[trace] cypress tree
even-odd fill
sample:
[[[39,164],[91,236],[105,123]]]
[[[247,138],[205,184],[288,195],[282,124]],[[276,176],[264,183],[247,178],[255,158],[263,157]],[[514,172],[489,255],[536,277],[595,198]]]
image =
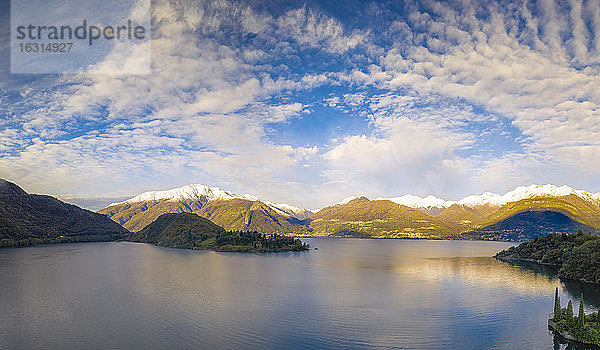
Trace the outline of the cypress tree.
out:
[[[568,324],[571,325],[573,324],[573,311],[572,302],[573,301],[569,300],[566,312],[566,319]]]
[[[585,315],[583,307],[583,292],[581,295],[579,308],[578,321],[579,326],[584,327],[585,323]]]
[[[554,321],[556,322],[560,320],[561,318],[561,312],[560,299],[558,293],[558,288],[557,286],[555,292],[554,311]]]

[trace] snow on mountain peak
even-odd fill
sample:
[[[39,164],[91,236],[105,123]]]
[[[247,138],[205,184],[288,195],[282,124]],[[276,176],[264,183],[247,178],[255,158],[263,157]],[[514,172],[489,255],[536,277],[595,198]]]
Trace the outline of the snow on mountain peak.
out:
[[[145,192],[124,202],[131,203],[148,201],[171,200],[169,201],[186,200],[190,199],[195,200],[205,198],[208,200],[219,199],[231,199],[238,198],[252,200],[258,200],[258,198],[249,194],[240,195],[227,191],[222,190],[216,187],[211,187],[200,184],[192,184],[181,187],[163,191],[153,191]]]
[[[576,190],[568,186],[558,186],[549,184],[543,185],[537,185],[524,186],[520,186],[502,195],[486,192],[479,196],[471,195],[460,200],[456,203],[470,206],[487,204],[501,206],[511,202],[517,201],[528,198],[547,196],[558,197],[573,194],[587,200],[600,199],[600,194],[595,194],[580,190]]]
[[[261,201],[281,215],[288,216],[293,216],[301,220],[308,218],[308,217],[314,213],[310,210],[293,206],[288,204],[282,203],[274,203],[267,201]]]
[[[351,196],[349,197],[348,197],[339,202],[338,202],[333,205],[337,205],[346,204],[353,200],[357,198],[359,198],[359,196]]]
[[[439,198],[432,195],[429,195],[423,198],[415,195],[408,194],[400,197],[390,198],[386,198],[380,197],[376,200],[389,200],[393,202],[398,204],[403,205],[414,208],[444,208],[449,207],[453,203]]]
[[[383,200],[387,199],[396,203],[414,208],[447,208],[454,204],[473,206],[483,205],[502,206],[508,203],[528,198],[546,196],[558,197],[572,194],[596,204],[600,206],[600,192],[596,193],[587,192],[582,190],[576,190],[566,185],[558,186],[549,184],[543,185],[534,185],[520,186],[502,195],[497,193],[485,192],[480,195],[470,195],[457,201],[447,201],[431,195],[424,198],[408,194],[404,196],[392,198],[377,198]]]
[[[549,184],[535,185],[520,186],[502,195],[497,193],[485,192],[480,195],[471,195],[457,201],[447,201],[432,195],[421,197],[409,194],[403,196],[391,198],[377,198],[377,200],[389,200],[398,204],[414,208],[432,209],[436,208],[445,209],[454,204],[473,206],[485,205],[502,206],[508,203],[534,197],[547,196],[559,197],[572,194],[600,206],[600,192],[594,193],[581,190],[576,190],[568,186],[558,186]],[[257,196],[246,194],[238,194],[215,187],[211,187],[200,184],[193,184],[164,191],[152,191],[143,193],[124,202],[110,204],[112,205],[150,201],[166,200],[170,201],[191,200],[214,200],[219,199],[226,200],[239,198],[254,201],[260,200]],[[283,203],[275,203],[261,200],[261,201],[281,215],[288,216],[293,216],[301,220],[306,218],[316,211],[312,211]],[[351,196],[334,205],[345,204],[359,197]]]
[[[134,203],[148,201],[174,201],[197,200],[218,200],[243,199],[253,201],[260,201],[267,205],[280,214],[286,216],[294,216],[300,219],[304,219],[313,213],[307,210],[283,203],[274,203],[267,201],[263,201],[251,194],[238,194],[228,191],[223,190],[217,187],[211,187],[200,184],[191,184],[182,187],[161,191],[153,191],[145,192],[130,199],[123,202],[110,204],[113,205],[128,203]]]

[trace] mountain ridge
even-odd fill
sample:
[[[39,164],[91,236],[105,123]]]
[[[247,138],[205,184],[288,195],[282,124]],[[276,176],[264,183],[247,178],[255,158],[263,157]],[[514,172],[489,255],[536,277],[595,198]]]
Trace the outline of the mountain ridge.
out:
[[[299,235],[310,234],[310,229],[294,216],[284,215],[267,204],[258,200],[254,201],[240,198],[206,200],[206,198],[201,199],[141,201],[143,202],[125,202],[102,209],[99,213],[104,214],[130,231],[136,232],[141,230],[165,213],[193,213],[212,221],[228,230],[255,231],[271,234],[286,234],[293,233]]]
[[[509,203],[532,197],[552,196],[556,197],[572,194],[600,206],[600,192],[591,192],[583,190],[578,190],[566,185],[559,186],[551,184],[540,185],[536,184],[525,186],[519,186],[514,189],[503,194],[489,192],[485,192],[479,195],[469,195],[457,200],[446,200],[433,195],[422,197],[410,194],[396,197],[378,197],[373,200],[388,200],[398,204],[413,208],[430,209],[446,209],[455,204],[473,207],[483,205],[503,206]],[[129,203],[166,200],[173,201],[191,200],[244,199],[251,201],[260,201],[266,204],[276,211],[283,215],[292,216],[302,220],[328,206],[319,209],[311,210],[284,203],[277,203],[265,200],[253,194],[239,194],[216,187],[200,184],[191,184],[167,190],[151,191],[144,192],[124,201],[111,203],[107,207]],[[364,196],[356,195],[346,198],[332,205],[346,204],[352,200]]]
[[[179,201],[196,200],[203,201],[220,200],[243,199],[251,201],[261,201],[276,211],[283,215],[294,216],[300,219],[304,219],[312,214],[310,210],[293,206],[285,203],[276,203],[260,199],[259,197],[249,194],[239,194],[229,191],[223,190],[217,187],[213,187],[201,184],[190,184],[183,186],[167,190],[155,191],[150,191],[144,192],[125,201],[112,203],[107,206],[108,207],[130,203],[134,203],[150,201],[159,201],[163,200],[172,201]]]
[[[327,235],[349,237],[353,236],[365,238],[446,238],[465,239],[518,240],[529,239],[556,232],[566,232],[565,230],[573,227],[592,233],[600,233],[600,206],[572,194],[559,197],[532,197],[509,203],[500,207],[487,204],[473,207],[455,203],[438,215],[434,216],[424,213],[419,209],[396,204],[388,200],[370,200],[364,197],[354,199],[344,204],[337,204],[323,209],[312,216],[310,224],[314,235]],[[551,213],[540,217],[539,223],[532,219],[532,215],[519,215],[528,212],[540,212]],[[551,215],[552,212],[561,216]]]
[[[409,194],[399,197],[388,198],[378,197],[377,200],[390,200],[398,204],[404,205],[415,208],[430,208],[434,207],[441,208],[447,208],[455,204],[471,206],[483,205],[487,204],[491,205],[500,206],[513,202],[532,197],[552,196],[557,197],[573,194],[583,199],[593,202],[597,205],[600,205],[600,192],[595,193],[582,190],[578,190],[566,185],[558,186],[551,184],[539,185],[533,184],[526,186],[519,186],[512,190],[503,194],[489,192],[485,192],[480,195],[469,195],[459,200],[453,201],[445,200],[432,195],[421,197]]]
[[[330,235],[338,236],[412,238],[456,238],[475,237],[483,231],[485,240],[497,234],[498,239],[517,236],[507,235],[505,231],[515,226],[524,232],[535,232],[535,228],[525,228],[506,219],[527,211],[545,211],[561,213],[592,231],[600,229],[600,194],[574,189],[568,186],[544,185],[520,186],[503,194],[485,192],[480,195],[470,195],[456,201],[448,201],[432,196],[421,197],[409,195],[387,199],[381,197],[371,200],[363,196],[351,196],[335,204],[322,208],[315,213],[287,204],[275,204],[249,194],[240,195],[214,187],[196,184],[165,191],[145,192],[126,201],[115,204],[99,211],[133,232],[140,230],[164,213],[188,212],[197,214],[229,230],[252,230],[264,233],[273,233],[293,235],[319,236]],[[555,227],[576,227],[549,223],[543,230],[549,230]],[[521,216],[530,226],[535,221],[530,216]],[[544,221],[560,219],[549,215]],[[490,225],[494,230],[480,230]]]

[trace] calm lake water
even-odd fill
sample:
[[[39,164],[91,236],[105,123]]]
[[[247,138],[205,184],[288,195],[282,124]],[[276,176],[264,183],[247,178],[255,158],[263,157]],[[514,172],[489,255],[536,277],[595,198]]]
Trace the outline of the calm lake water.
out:
[[[495,242],[332,239],[305,239],[317,251],[271,254],[221,253],[160,248],[149,245],[124,242],[71,244],[0,250],[0,349],[147,349],[151,348],[172,349],[321,349],[549,349],[566,347],[557,343],[547,329],[547,315],[552,312],[554,288],[559,287],[563,303],[572,298],[576,310],[580,293],[585,291],[587,311],[600,307],[600,291],[588,285],[561,283],[551,270],[512,266],[489,257],[512,244]]]

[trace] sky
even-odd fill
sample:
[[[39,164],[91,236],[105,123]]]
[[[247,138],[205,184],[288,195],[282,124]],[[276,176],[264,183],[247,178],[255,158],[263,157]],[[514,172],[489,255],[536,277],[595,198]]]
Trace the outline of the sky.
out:
[[[450,201],[486,191],[504,193],[520,185],[549,183],[600,192],[600,0],[573,1],[342,1],[151,1],[151,74],[10,74],[10,7],[7,0],[0,1],[0,177],[17,183],[29,192],[49,194],[93,210],[148,190],[164,190],[195,182],[308,208],[320,208],[356,194],[371,198],[432,194]],[[114,64],[115,54],[101,58],[99,66]]]

